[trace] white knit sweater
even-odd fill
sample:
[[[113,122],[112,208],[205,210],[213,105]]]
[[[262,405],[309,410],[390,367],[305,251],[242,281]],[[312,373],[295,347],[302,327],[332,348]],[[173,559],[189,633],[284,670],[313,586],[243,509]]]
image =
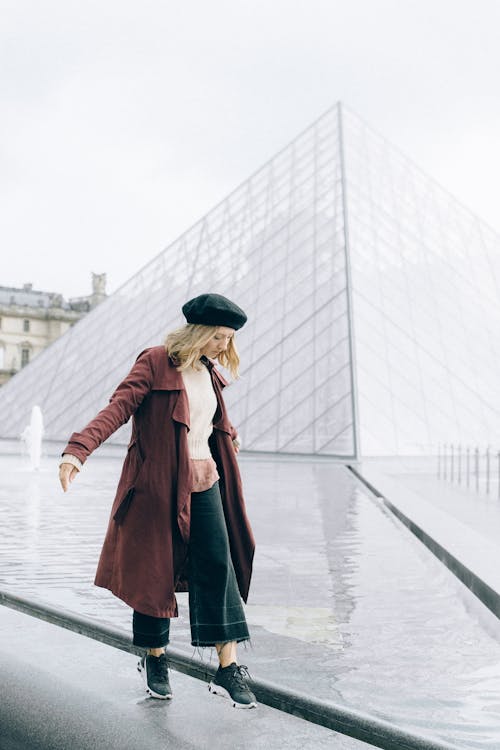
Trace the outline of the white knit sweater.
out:
[[[191,459],[206,459],[211,457],[208,440],[213,430],[213,419],[217,406],[216,396],[213,388],[210,373],[205,365],[199,370],[192,368],[182,371],[182,375],[188,398],[190,415],[190,429],[187,436],[189,454]]]

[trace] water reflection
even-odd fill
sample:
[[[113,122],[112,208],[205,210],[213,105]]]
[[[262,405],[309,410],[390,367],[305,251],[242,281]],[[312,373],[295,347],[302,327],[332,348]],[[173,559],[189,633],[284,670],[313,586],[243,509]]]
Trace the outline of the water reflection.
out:
[[[414,730],[437,735],[468,748],[498,748],[500,744],[500,633],[499,622],[385,509],[365,494],[349,474],[327,463],[282,463],[242,459],[241,464],[249,509],[257,541],[255,568],[247,615],[252,627],[253,649],[243,657],[257,676],[374,714]],[[130,609],[106,591],[92,586],[96,565],[120,468],[120,460],[92,458],[66,495],[57,483],[57,461],[45,460],[37,476],[23,470],[20,458],[0,456],[2,537],[0,549],[0,584],[20,594],[44,599],[82,614],[130,631]],[[173,643],[191,651],[186,594],[179,596],[179,619],[172,624]]]
[[[40,509],[41,491],[39,482],[37,476],[30,476],[26,486],[25,499],[25,513],[23,514],[26,525],[26,535],[25,539],[26,545],[34,551],[38,549],[39,543]]]
[[[42,449],[42,440],[44,432],[42,411],[38,405],[34,405],[32,408],[30,422],[24,429],[20,437],[24,444],[29,455],[31,468],[37,471],[40,469]]]

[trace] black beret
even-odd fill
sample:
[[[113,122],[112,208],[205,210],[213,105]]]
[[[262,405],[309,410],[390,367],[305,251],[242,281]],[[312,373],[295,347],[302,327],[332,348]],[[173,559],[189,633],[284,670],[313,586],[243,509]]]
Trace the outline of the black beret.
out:
[[[209,325],[224,326],[238,330],[246,323],[247,317],[243,310],[224,296],[217,294],[202,294],[190,300],[183,305],[182,311],[185,316],[188,323]]]

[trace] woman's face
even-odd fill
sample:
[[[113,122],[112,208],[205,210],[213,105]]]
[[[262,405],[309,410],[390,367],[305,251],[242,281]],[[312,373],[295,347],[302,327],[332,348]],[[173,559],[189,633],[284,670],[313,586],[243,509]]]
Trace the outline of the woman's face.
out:
[[[236,331],[232,328],[220,326],[215,333],[207,343],[200,351],[201,355],[211,358],[217,358],[219,354],[227,349],[230,340]]]

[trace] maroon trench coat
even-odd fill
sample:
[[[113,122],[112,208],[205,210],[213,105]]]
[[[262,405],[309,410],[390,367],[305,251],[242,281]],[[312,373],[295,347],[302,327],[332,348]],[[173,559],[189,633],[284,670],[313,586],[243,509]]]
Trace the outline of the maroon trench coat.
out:
[[[187,590],[187,549],[190,528],[191,472],[187,441],[189,425],[189,404],[182,378],[162,345],[142,351],[130,372],[113,393],[109,404],[80,432],[73,433],[64,452],[77,456],[82,461],[133,415],[132,433],[112,509],[111,515],[96,574],[95,584],[108,589],[139,612],[156,617],[174,617],[178,615],[175,591]],[[233,564],[241,596],[247,602],[255,546],[252,532],[246,513],[239,470],[232,441],[237,433],[228,420],[221,389],[228,383],[210,361],[209,368],[218,406],[214,418],[210,446],[220,477],[220,487]]]

